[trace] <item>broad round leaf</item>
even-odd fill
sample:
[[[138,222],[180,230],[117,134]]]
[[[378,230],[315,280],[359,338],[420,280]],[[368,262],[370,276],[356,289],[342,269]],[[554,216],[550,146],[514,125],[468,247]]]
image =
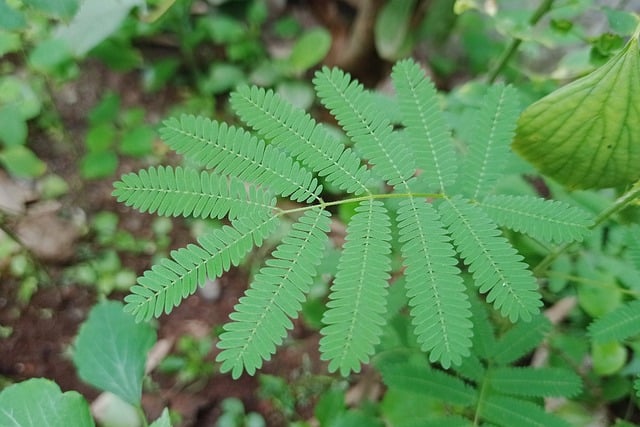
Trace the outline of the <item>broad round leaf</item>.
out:
[[[124,312],[122,303],[112,301],[106,301],[95,306],[91,311],[88,318],[81,327],[76,341],[73,359],[81,379],[86,382],[102,390],[111,392],[130,404],[137,405],[141,400],[142,383],[147,353],[156,340],[156,333],[147,323],[136,323],[134,317]]]
[[[0,393],[0,426],[31,427],[87,427],[94,426],[86,400],[78,393],[74,391],[62,392],[57,384],[52,381],[41,378],[36,378],[9,386]]]
[[[590,74],[559,89],[528,107],[520,117],[513,146],[514,150],[535,165],[540,171],[571,188],[600,188],[624,186],[634,182],[640,178],[640,80],[640,57],[637,32],[622,50],[604,65]]]

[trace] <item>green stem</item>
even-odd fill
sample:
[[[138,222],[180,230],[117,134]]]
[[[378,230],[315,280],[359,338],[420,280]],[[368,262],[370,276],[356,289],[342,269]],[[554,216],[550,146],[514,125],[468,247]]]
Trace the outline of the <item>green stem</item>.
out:
[[[512,40],[505,50],[501,55],[496,64],[489,72],[487,78],[488,83],[493,83],[502,70],[504,69],[511,58],[517,50],[522,42],[522,39],[518,38],[513,38]],[[530,26],[534,26],[551,8],[554,0],[543,0],[539,6],[534,12],[529,21]]]
[[[589,228],[591,231],[611,217],[634,202],[640,195],[640,180],[628,191],[617,199],[613,204],[603,211],[595,218],[594,222]],[[533,272],[536,277],[540,277],[547,269],[558,257],[572,246],[575,242],[570,242],[560,246],[546,256],[533,270]]]
[[[282,210],[277,214],[282,215],[305,211],[313,208],[320,207],[324,209],[331,206],[335,206],[350,203],[355,203],[368,200],[401,198],[407,198],[411,197],[416,198],[442,198],[445,196],[440,193],[390,193],[386,194],[368,194],[363,196],[340,200],[329,202],[322,202],[318,204],[304,206],[291,209]]]

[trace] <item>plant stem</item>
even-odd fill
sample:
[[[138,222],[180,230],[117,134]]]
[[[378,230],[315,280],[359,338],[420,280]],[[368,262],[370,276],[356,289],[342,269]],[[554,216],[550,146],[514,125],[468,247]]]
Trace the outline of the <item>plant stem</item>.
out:
[[[599,214],[595,219],[593,224],[589,226],[589,230],[593,230],[619,211],[627,207],[637,199],[640,195],[640,180],[633,185],[631,189],[618,198],[613,204]],[[574,244],[574,241],[560,246],[546,256],[533,270],[533,272],[536,277],[540,277],[557,258]]]
[[[522,42],[522,39],[514,37],[510,43],[501,55],[496,64],[489,72],[487,78],[488,83],[493,83],[515,53]],[[534,26],[551,8],[554,0],[543,0],[539,6],[534,12],[529,21],[530,26]]]
[[[400,198],[407,198],[411,197],[416,198],[443,198],[444,196],[440,193],[384,193],[382,194],[368,194],[363,196],[329,202],[321,201],[319,204],[309,205],[291,209],[282,210],[278,213],[281,215],[304,211],[318,207],[325,208],[332,206],[369,200]]]

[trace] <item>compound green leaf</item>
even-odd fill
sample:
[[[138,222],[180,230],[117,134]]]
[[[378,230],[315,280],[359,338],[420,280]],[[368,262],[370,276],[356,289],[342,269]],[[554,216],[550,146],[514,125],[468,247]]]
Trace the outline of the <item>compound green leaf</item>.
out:
[[[248,215],[232,221],[232,227],[226,225],[200,237],[198,241],[199,245],[191,244],[184,248],[172,251],[169,258],[163,258],[137,280],[137,284],[130,289],[130,294],[125,297],[126,306],[125,311],[130,312],[136,316],[136,321],[146,320],[160,316],[163,312],[167,314],[185,298],[192,294],[209,279],[213,280],[241,262],[254,245],[260,246],[265,238],[275,230],[278,224],[278,216]]]
[[[286,336],[287,330],[292,328],[293,324],[290,319],[297,317],[315,276],[317,264],[322,260],[330,224],[329,212],[317,207],[308,211],[296,222],[269,259],[255,277],[250,287],[236,305],[230,316],[231,322],[224,325],[225,332],[221,334],[218,346],[222,351],[215,360],[222,363],[221,372],[231,372],[233,378],[238,378],[244,370],[251,376],[262,366],[263,360],[268,360]]]
[[[591,216],[586,212],[576,207],[559,201],[549,200],[528,196],[492,195],[487,197],[479,204],[491,218],[498,224],[529,235],[538,239],[549,242],[561,243],[573,241],[581,241],[588,231],[593,222]]]
[[[34,378],[9,386],[0,392],[0,425],[4,427],[90,427],[95,426],[86,401],[78,392],[70,391],[63,393],[55,382],[41,378]]]
[[[320,331],[323,336],[320,342],[321,359],[330,361],[329,371],[338,371],[346,377],[351,371],[360,372],[361,363],[366,363],[373,352],[375,345],[379,344],[385,319],[387,289],[391,263],[390,256],[391,224],[386,210],[382,202],[369,200],[360,203],[347,228],[346,242],[338,264],[336,277],[331,288],[330,300],[327,304],[328,310],[324,313],[323,322],[326,326]]]
[[[492,359],[499,364],[507,364],[516,361],[538,346],[549,332],[552,326],[549,320],[544,315],[540,314],[533,318],[530,322],[519,322],[502,336],[492,348]]]
[[[496,226],[482,210],[460,197],[444,200],[440,207],[443,223],[448,227],[455,245],[473,276],[475,284],[481,293],[487,293],[487,298],[501,314],[514,322],[519,319],[527,321],[537,312],[542,304],[536,281],[524,262],[522,257],[500,233]]]
[[[414,366],[409,363],[395,363],[380,368],[383,378],[383,382],[390,388],[417,393],[434,398],[443,400],[450,404],[465,405],[471,405],[475,400],[478,393],[462,380],[443,371],[431,369],[427,366]]]
[[[600,318],[595,320],[589,327],[589,332],[594,341],[598,343],[603,343],[612,340],[622,340],[640,334],[640,300],[636,300],[606,314]]]
[[[88,318],[81,327],[75,343],[73,359],[81,379],[86,382],[102,390],[111,392],[130,404],[135,405],[139,404],[141,397],[143,379],[147,353],[156,341],[156,333],[147,323],[136,323],[134,317],[124,312],[122,303],[112,301],[105,301],[95,306],[91,311]]]
[[[275,204],[275,199],[268,193],[259,188],[246,184],[234,177],[229,178],[189,168],[175,167],[177,168],[159,166],[140,170],[139,172],[126,174],[121,177],[121,181],[114,183],[114,190],[112,194],[117,200],[144,212],[156,213],[161,216],[178,216],[202,218],[219,218],[227,217],[233,219],[250,214],[269,213]]]
[[[361,165],[360,158],[327,130],[325,126],[319,124],[305,111],[295,107],[273,91],[255,87],[242,86],[230,95],[231,105],[241,119],[271,143],[280,146],[305,165],[339,188],[357,194],[367,192],[367,185],[369,178],[369,171],[366,166]]]
[[[431,187],[435,187],[442,191],[455,180],[457,173],[457,160],[449,128],[439,104],[438,96],[434,85],[426,76],[420,66],[411,60],[404,60],[399,62],[393,67],[392,80],[397,91],[398,105],[407,134],[407,144],[411,149],[421,172],[420,178]]]
[[[640,31],[636,33],[624,48],[605,64],[590,74],[559,89],[528,107],[520,117],[513,146],[515,150],[544,173],[570,188],[601,188],[629,185],[640,178],[640,82],[640,55],[638,41]]]
[[[483,402],[480,409],[480,415],[485,419],[500,426],[507,427],[517,426],[520,427],[569,427],[570,425],[564,420],[549,413],[545,412],[544,408],[534,403],[504,396],[495,395],[487,397]]]
[[[436,211],[430,204],[415,197],[402,202],[397,217],[402,254],[405,259],[406,289],[416,334],[422,350],[430,352],[430,362],[439,362],[446,369],[453,365],[459,365],[464,357],[469,355],[473,325],[470,320],[471,315],[470,306],[457,264],[454,249]]]
[[[493,389],[502,393],[517,396],[542,397],[572,397],[580,393],[582,386],[580,377],[572,371],[561,368],[545,367],[541,368],[519,367],[500,367],[491,371],[489,375],[489,383]]]

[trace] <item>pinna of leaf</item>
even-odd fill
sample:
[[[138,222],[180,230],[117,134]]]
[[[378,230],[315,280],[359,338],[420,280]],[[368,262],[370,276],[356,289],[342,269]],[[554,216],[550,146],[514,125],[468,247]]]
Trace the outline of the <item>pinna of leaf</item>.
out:
[[[170,254],[142,275],[127,297],[125,309],[141,320],[168,313],[201,285],[239,264],[250,251],[278,228],[284,215],[297,218],[240,300],[220,336],[218,361],[223,372],[254,374],[283,341],[301,309],[327,245],[331,219],[330,206],[357,202],[356,214],[347,223],[347,234],[323,319],[320,346],[321,358],[329,362],[329,371],[358,372],[374,353],[386,323],[386,297],[391,268],[391,224],[396,224],[414,333],[430,360],[446,368],[459,364],[470,352],[473,330],[470,305],[457,260],[462,259],[480,293],[504,316],[513,321],[532,319],[542,304],[535,279],[499,227],[508,227],[539,239],[563,242],[582,239],[592,221],[587,213],[563,203],[493,194],[503,170],[519,112],[515,89],[500,84],[490,88],[472,126],[469,154],[461,161],[457,156],[433,85],[414,61],[404,59],[393,66],[392,78],[404,129],[394,130],[386,115],[362,85],[341,70],[325,68],[315,74],[314,83],[319,99],[334,116],[356,149],[352,150],[302,110],[297,109],[269,90],[243,86],[231,95],[231,107],[254,132],[190,115],[166,120],[160,134],[170,147],[208,172],[195,172],[186,168],[152,168],[123,176],[114,186],[117,199],[142,211],[177,216],[228,217],[231,223]],[[347,193],[340,201],[324,202],[319,178]],[[394,189],[389,193],[372,192],[371,180],[383,180]],[[293,208],[279,207],[275,198],[289,198],[301,204]],[[399,204],[386,203],[392,199],[401,199]]]

